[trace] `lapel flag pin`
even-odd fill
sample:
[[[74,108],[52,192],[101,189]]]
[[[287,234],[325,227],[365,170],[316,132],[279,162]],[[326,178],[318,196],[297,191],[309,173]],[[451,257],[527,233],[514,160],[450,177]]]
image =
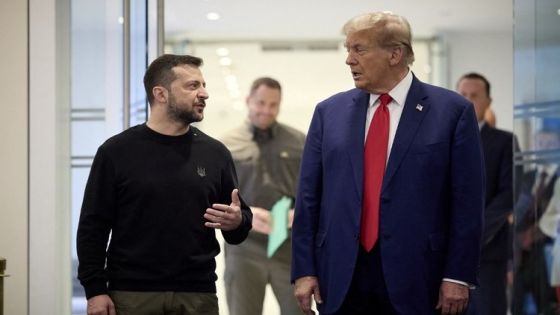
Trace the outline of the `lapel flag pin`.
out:
[[[423,110],[423,106],[419,104],[416,105],[416,110],[421,112]]]

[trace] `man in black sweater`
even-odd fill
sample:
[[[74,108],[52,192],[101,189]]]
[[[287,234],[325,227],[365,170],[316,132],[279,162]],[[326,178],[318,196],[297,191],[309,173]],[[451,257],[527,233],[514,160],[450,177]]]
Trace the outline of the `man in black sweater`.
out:
[[[201,71],[202,59],[190,56],[164,55],[155,60],[148,68],[144,78],[144,83],[151,108],[151,114],[147,123],[133,127],[111,138],[100,146],[94,160],[84,195],[77,237],[77,249],[79,262],[78,277],[85,290],[88,301],[88,315],[108,314],[207,314],[218,315],[215,281],[215,256],[220,252],[214,229],[220,229],[225,240],[231,244],[242,243],[251,228],[252,215],[249,208],[238,195],[236,174],[230,153],[224,145],[189,124],[201,121],[208,96]]]

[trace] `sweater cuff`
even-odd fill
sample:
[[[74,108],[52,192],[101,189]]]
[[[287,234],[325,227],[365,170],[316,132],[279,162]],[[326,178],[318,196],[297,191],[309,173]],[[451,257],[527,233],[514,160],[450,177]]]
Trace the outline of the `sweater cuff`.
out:
[[[252,227],[252,215],[249,209],[248,214],[242,213],[242,221],[239,226],[235,229],[230,231],[226,231],[222,230],[222,234],[226,242],[233,245],[239,244],[244,241],[247,237]]]
[[[100,295],[108,294],[107,283],[102,280],[95,280],[97,281],[92,281],[85,284],[82,284],[84,288],[86,296],[88,300],[92,297]]]

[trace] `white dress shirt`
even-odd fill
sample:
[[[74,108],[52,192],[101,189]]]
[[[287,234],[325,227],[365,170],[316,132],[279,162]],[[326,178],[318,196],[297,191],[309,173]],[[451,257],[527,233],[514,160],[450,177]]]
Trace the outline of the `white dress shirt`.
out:
[[[388,105],[387,104],[390,118],[389,134],[387,161],[389,158],[397,128],[403,111],[406,99],[412,83],[413,76],[411,71],[409,70],[407,74],[388,94],[392,97],[392,101]],[[369,107],[368,105],[366,120],[364,142],[365,143],[371,122],[375,112],[380,105],[379,94],[370,94]]]

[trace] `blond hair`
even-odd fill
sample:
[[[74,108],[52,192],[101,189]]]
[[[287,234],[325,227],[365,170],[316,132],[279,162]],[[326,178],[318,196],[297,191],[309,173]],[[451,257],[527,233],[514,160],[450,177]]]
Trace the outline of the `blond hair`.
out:
[[[371,30],[375,32],[377,44],[381,47],[386,48],[401,47],[405,48],[404,60],[408,66],[414,62],[414,54],[411,43],[412,35],[410,25],[404,17],[388,12],[373,12],[357,16],[351,19],[343,26],[342,33],[347,36],[352,33],[364,30]]]

